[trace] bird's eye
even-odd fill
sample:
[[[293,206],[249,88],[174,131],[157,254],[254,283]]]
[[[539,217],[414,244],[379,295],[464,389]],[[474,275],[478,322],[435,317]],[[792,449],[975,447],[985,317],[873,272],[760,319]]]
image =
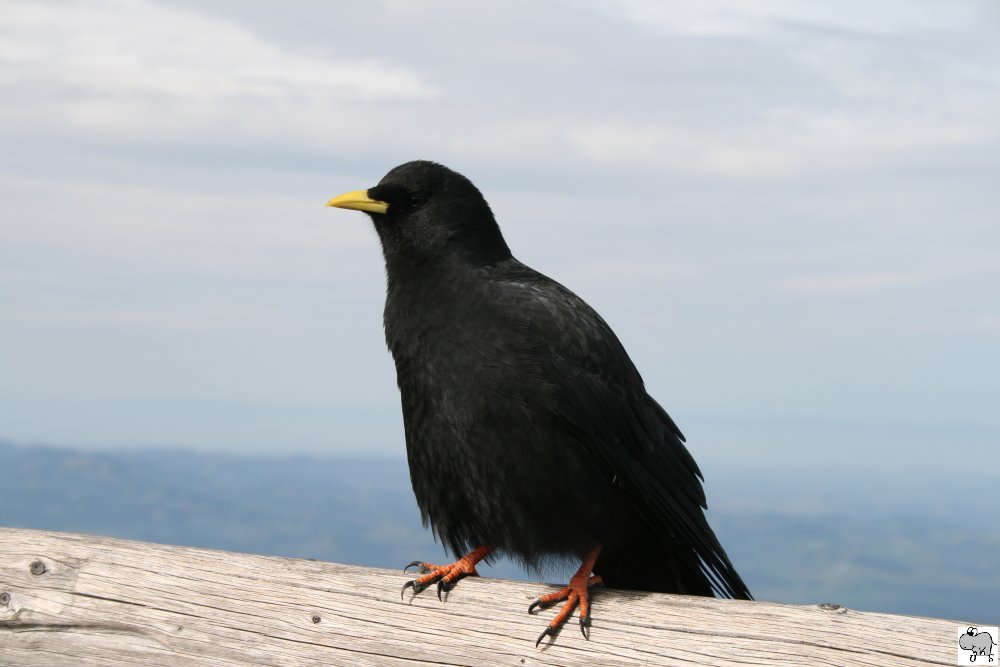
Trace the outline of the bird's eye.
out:
[[[404,210],[408,211],[413,210],[423,205],[427,200],[426,195],[397,185],[388,184],[386,185],[380,185],[373,188],[369,189],[368,194],[371,198],[388,203],[393,210],[400,211]]]

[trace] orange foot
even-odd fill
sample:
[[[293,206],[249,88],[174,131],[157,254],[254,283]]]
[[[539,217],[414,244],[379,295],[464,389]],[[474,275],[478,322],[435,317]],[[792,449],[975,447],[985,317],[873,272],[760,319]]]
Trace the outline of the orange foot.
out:
[[[468,576],[479,576],[475,566],[492,551],[491,547],[482,546],[451,564],[441,566],[419,561],[413,561],[404,568],[404,573],[411,567],[418,567],[418,574],[425,575],[409,581],[401,589],[401,600],[407,588],[413,589],[410,600],[437,581],[437,595],[443,602],[442,592],[446,593],[455,587],[458,581]]]
[[[575,607],[579,604],[580,610],[579,614],[581,631],[585,639],[589,640],[589,630],[591,622],[588,589],[603,584],[603,580],[599,575],[590,575],[601,549],[597,547],[588,555],[577,572],[570,580],[569,584],[557,592],[544,595],[536,599],[529,607],[529,615],[538,607],[544,609],[558,602],[565,601],[560,610],[537,639],[536,648],[546,636],[555,637],[561,628],[571,616]]]

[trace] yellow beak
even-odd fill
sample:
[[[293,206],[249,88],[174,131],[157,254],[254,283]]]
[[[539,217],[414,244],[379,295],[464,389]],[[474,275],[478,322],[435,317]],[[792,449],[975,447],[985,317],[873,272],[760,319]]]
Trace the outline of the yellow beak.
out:
[[[328,201],[326,206],[366,211],[382,214],[386,213],[389,207],[388,203],[381,201],[375,200],[369,197],[366,190],[357,190],[340,195]]]

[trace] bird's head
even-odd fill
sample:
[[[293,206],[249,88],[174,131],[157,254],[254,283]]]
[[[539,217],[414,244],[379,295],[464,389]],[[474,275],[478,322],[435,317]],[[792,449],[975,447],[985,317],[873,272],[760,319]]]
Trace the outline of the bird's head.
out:
[[[492,263],[511,256],[488,204],[480,192],[466,177],[439,164],[428,161],[412,161],[393,168],[373,187],[346,193],[330,200],[327,206],[364,211],[372,218],[381,241],[388,268],[392,271],[393,265],[412,265],[438,259],[455,259],[476,263]]]

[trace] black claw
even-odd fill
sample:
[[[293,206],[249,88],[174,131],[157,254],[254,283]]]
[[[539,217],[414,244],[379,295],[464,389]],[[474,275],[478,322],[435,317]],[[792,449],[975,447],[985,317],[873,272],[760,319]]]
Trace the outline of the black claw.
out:
[[[447,600],[447,593],[448,593],[455,588],[458,582],[470,575],[470,573],[461,573],[453,581],[446,581],[443,579],[439,580],[438,585],[438,596],[443,602]],[[445,593],[443,600],[441,595],[442,591]]]
[[[541,633],[536,641],[536,649],[541,642],[546,636],[550,636],[554,637],[556,634],[556,630],[550,626],[551,627],[546,627],[546,629]]]
[[[422,572],[424,568],[423,568],[420,560],[416,560],[411,562],[404,567],[403,572],[406,573],[409,568],[413,567],[417,567]]]
[[[581,616],[579,620],[581,631],[585,639],[589,641],[589,629],[591,625],[591,621],[589,616]]]
[[[530,604],[528,611],[529,614],[532,614],[535,609],[538,608],[546,609],[552,603],[543,603],[541,599],[539,598]]]
[[[403,585],[401,592],[401,601],[404,595],[407,588],[411,588],[413,592],[410,599],[412,601],[413,598],[427,588],[427,584],[416,583],[416,580],[410,580]]]

